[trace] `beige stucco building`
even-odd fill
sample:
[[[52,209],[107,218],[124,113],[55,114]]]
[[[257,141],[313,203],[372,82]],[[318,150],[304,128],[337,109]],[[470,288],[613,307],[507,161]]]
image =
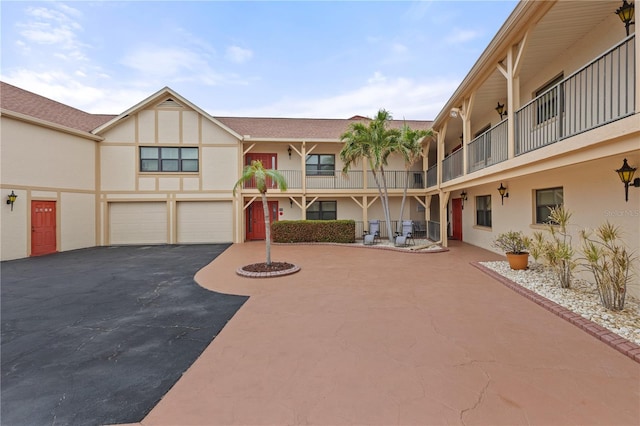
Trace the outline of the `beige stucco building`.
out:
[[[256,158],[284,173],[289,186],[288,192],[269,191],[270,209],[276,219],[356,219],[359,236],[369,220],[383,219],[378,192],[371,175],[363,163],[343,176],[339,156],[340,136],[359,115],[345,120],[227,117],[213,117],[171,89],[165,87],[119,115],[92,115],[4,83],[1,87],[1,188],[4,201],[12,190],[18,197],[13,205],[2,204],[0,234],[2,260],[100,245],[129,244],[174,244],[236,242],[263,238],[262,210],[257,191],[248,184],[234,196],[232,189],[244,165]],[[630,187],[628,201],[616,172],[626,158],[632,167],[640,166],[639,49],[632,24],[629,37],[614,12],[620,4],[616,1],[524,1],[519,3],[434,121],[408,121],[411,128],[433,128],[437,136],[423,142],[425,156],[406,175],[403,160],[394,157],[388,167],[392,219],[398,219],[401,195],[407,179],[409,200],[402,219],[414,221],[415,230],[445,245],[450,237],[493,250],[490,243],[497,233],[515,228],[530,233],[542,227],[548,205],[562,204],[573,213],[574,244],[580,228],[594,228],[606,220],[622,227],[630,247],[640,252],[640,188]],[[500,185],[507,190],[504,198],[497,192]],[[640,293],[636,277],[633,292]],[[502,115],[495,108],[503,104]]]

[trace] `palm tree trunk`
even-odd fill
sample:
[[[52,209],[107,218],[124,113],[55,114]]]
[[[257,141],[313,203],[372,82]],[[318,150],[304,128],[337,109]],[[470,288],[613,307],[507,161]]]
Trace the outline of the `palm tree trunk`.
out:
[[[386,182],[386,178],[385,176],[383,167],[380,167],[380,172],[382,180],[383,196],[382,200],[385,217],[386,225],[388,234],[388,238],[390,242],[394,241],[391,225],[390,218],[390,213],[388,193]]]
[[[265,232],[266,254],[266,263],[269,267],[271,264],[271,248],[270,223],[269,208],[266,193],[262,193],[261,195],[263,207],[265,224]]]
[[[400,231],[404,228],[402,228],[403,215],[408,187],[409,178],[410,174],[409,170],[406,171],[406,176],[404,188],[403,195],[400,208],[400,212],[398,224],[399,231]]]

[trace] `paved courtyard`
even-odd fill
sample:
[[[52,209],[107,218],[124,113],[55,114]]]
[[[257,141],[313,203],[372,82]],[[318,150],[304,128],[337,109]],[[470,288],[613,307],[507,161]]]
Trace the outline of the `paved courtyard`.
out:
[[[264,260],[264,243],[235,244],[197,274],[196,280],[204,287],[218,292],[251,296],[202,355],[141,423],[145,425],[251,425],[300,424],[337,425],[355,424],[402,425],[431,424],[640,425],[640,365],[571,324],[525,298],[471,266],[469,262],[501,259],[495,254],[468,245],[455,243],[449,252],[417,254],[360,248],[314,245],[302,246],[274,245],[272,259],[301,265],[301,272],[280,278],[254,279],[236,276],[236,267]]]

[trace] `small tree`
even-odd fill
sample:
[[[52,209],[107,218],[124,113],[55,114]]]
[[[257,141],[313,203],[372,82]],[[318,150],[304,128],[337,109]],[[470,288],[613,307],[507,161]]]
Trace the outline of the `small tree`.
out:
[[[261,195],[262,202],[263,206],[265,225],[266,255],[266,264],[271,266],[271,230],[268,204],[266,195],[268,183],[273,182],[281,191],[287,191],[287,185],[285,177],[277,171],[272,169],[265,169],[261,161],[255,160],[249,165],[245,166],[241,178],[235,184],[233,190],[234,197],[238,186],[247,181],[254,180],[256,187]]]
[[[389,129],[387,126],[392,117],[389,111],[381,109],[373,120],[369,121],[368,126],[360,122],[351,124],[346,132],[341,136],[341,140],[345,143],[339,155],[344,164],[343,173],[347,173],[352,165],[357,164],[359,160],[367,161],[378,189],[384,214],[389,241],[393,241],[390,217],[389,200],[385,172],[389,156],[396,149],[400,134],[399,129]]]
[[[586,269],[592,272],[602,304],[606,309],[619,311],[624,308],[627,285],[633,273],[631,266],[635,257],[627,248],[621,238],[621,230],[607,221],[595,230],[595,238],[590,232],[585,230],[581,231],[582,247]]]
[[[548,237],[541,232],[534,232],[531,240],[530,249],[530,253],[536,262],[540,259],[556,274],[562,288],[570,288],[571,283],[572,273],[577,264],[574,258],[575,253],[572,244],[572,238],[568,231],[569,222],[572,214],[561,206],[554,208],[550,208],[549,220],[546,224],[546,230]]]
[[[417,162],[419,158],[423,156],[422,142],[426,136],[433,136],[433,132],[431,129],[427,130],[413,130],[408,125],[404,124],[401,130],[401,136],[399,140],[396,149],[402,156],[404,160],[406,175],[405,182],[401,204],[398,225],[399,231],[402,230],[402,224],[407,192],[410,178],[410,168]]]

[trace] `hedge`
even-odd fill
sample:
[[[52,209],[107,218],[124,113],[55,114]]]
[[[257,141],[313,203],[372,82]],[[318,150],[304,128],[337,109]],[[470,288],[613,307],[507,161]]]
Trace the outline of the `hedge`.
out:
[[[282,243],[311,242],[355,243],[355,220],[284,220],[272,223],[272,241]]]

